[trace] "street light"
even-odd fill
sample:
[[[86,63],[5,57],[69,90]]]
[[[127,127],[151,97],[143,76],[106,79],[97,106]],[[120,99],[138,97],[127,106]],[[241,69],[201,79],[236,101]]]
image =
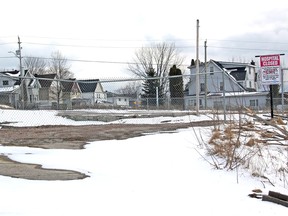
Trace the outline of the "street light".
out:
[[[19,60],[20,74],[20,89],[21,103],[23,110],[24,108],[24,91],[23,80],[24,76],[23,72],[22,63],[21,48],[22,50],[20,39],[18,35],[18,50],[14,51],[16,52],[11,51],[7,52],[10,53],[14,54]]]

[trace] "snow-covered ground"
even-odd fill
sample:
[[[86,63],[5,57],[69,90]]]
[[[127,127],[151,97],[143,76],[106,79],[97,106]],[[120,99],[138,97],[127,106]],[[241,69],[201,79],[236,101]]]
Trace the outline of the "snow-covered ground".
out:
[[[266,216],[287,214],[287,207],[247,197],[255,189],[261,189],[265,195],[270,190],[288,194],[287,186],[280,183],[273,186],[267,182],[262,182],[256,178],[252,177],[250,173],[240,168],[238,174],[234,171],[216,170],[207,163],[199,152],[205,151],[199,145],[196,135],[201,135],[203,140],[208,139],[211,134],[210,128],[179,129],[176,133],[159,133],[123,140],[100,141],[88,143],[83,150],[55,150],[20,147],[8,147],[0,146],[0,153],[8,156],[12,159],[22,162],[42,164],[44,167],[77,170],[85,173],[92,177],[81,180],[65,181],[40,181],[19,179],[0,176],[0,216],[11,216],[58,215],[113,216],[154,216],[217,215],[222,216],[239,215],[257,215]],[[59,125],[104,124],[103,122],[77,122],[57,116],[57,111],[28,111],[0,110],[0,122],[13,122],[12,125],[19,126]],[[171,122],[182,122],[209,119],[207,115],[191,116],[187,115],[182,117],[145,118],[145,123],[149,122],[155,124],[170,118]],[[122,123],[139,123],[139,118],[122,121]]]

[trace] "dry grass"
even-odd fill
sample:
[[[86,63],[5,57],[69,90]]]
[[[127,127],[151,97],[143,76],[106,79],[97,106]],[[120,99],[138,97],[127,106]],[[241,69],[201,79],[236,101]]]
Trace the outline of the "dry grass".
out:
[[[254,128],[255,126],[255,124],[251,121],[247,121],[243,123],[242,126],[245,127],[250,128]]]
[[[276,124],[281,125],[286,125],[286,124],[283,120],[282,118],[278,117],[276,120]]]
[[[217,142],[215,141],[221,138],[221,131],[219,130],[214,130],[211,137],[209,141],[209,144],[213,144]]]
[[[260,132],[261,137],[264,138],[274,138],[276,134],[272,132],[268,131],[263,131],[265,132]]]
[[[255,145],[256,143],[254,138],[250,138],[252,139],[249,139],[247,143],[244,145],[251,147]]]
[[[235,131],[234,133],[231,126],[229,126],[225,128],[224,131],[225,139],[229,139],[230,140],[234,138],[235,134],[234,135]]]

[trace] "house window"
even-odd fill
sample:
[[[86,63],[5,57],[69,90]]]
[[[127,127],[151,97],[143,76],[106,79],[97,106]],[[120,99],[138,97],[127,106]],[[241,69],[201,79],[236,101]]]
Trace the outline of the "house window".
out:
[[[194,99],[190,100],[188,102],[190,106],[194,106],[194,108],[197,104],[196,105],[196,100]],[[199,99],[199,104],[197,105],[202,106],[202,101],[203,100]]]
[[[256,100],[250,100],[250,107],[258,107],[258,99],[254,99]]]
[[[5,86],[9,85],[9,81],[7,80],[3,80],[3,86]]]
[[[189,100],[189,105],[192,106],[196,106],[196,100]]]
[[[222,101],[214,101],[213,104],[213,108],[220,109],[218,108],[223,108],[223,106]]]
[[[223,82],[220,82],[220,91],[223,91],[224,89],[224,87]]]
[[[249,81],[249,87],[252,88],[252,83],[253,82]]]
[[[121,101],[121,98],[118,98],[118,101]]]
[[[213,75],[214,73],[214,67],[210,67],[210,74]]]
[[[206,84],[202,83],[200,85],[200,91],[203,92],[205,91],[205,85]]]

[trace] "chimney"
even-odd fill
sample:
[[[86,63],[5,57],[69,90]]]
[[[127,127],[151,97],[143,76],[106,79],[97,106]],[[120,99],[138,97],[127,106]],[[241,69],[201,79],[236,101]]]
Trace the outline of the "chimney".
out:
[[[191,65],[189,66],[195,66],[195,62],[193,58],[191,61]]]

